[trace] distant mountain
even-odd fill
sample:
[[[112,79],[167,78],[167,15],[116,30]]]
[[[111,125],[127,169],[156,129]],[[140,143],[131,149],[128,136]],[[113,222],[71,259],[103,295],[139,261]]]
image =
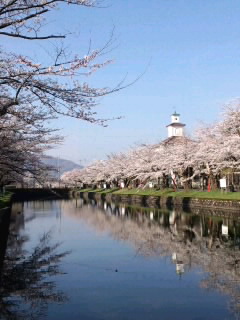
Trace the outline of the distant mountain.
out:
[[[48,156],[42,160],[46,165],[49,165],[54,167],[58,170],[55,172],[51,172],[51,176],[55,177],[53,178],[58,178],[65,172],[70,171],[74,169],[80,169],[84,167],[72,161],[64,159],[53,157]]]

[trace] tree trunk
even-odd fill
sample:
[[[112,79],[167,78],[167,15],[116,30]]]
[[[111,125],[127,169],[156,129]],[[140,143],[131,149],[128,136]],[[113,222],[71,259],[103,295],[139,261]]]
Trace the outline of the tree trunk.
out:
[[[190,178],[192,175],[192,168],[188,167],[183,173],[183,177],[186,179]],[[187,190],[192,189],[192,180],[190,179],[188,180],[183,183],[184,190]]]
[[[210,185],[211,190],[216,190],[218,189],[217,180],[217,176],[216,176],[212,173],[210,173],[208,181],[208,185],[209,183]]]

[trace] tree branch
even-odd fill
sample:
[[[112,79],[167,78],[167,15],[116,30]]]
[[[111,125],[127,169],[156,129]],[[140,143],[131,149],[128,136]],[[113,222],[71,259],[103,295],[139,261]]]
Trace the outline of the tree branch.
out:
[[[20,38],[28,40],[44,40],[56,38],[61,39],[66,38],[66,36],[64,35],[56,35],[40,36],[34,36],[36,37],[32,36],[33,37],[29,36],[26,36],[21,34],[13,33],[4,32],[0,32],[0,35],[8,36],[13,37]]]

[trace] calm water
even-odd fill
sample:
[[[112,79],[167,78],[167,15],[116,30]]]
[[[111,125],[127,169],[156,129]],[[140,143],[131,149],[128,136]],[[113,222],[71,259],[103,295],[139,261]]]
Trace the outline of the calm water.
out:
[[[69,319],[73,320],[144,319],[178,320],[223,319],[240,319],[240,223],[238,219],[232,220],[201,215],[194,215],[180,211],[163,211],[155,209],[130,207],[112,203],[94,202],[86,203],[83,199],[73,200],[41,201],[18,203],[14,204],[0,293],[0,319],[49,319],[54,320]]]

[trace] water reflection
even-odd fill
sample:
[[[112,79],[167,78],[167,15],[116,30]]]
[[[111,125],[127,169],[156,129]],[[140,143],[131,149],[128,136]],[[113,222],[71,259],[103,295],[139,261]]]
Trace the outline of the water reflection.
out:
[[[38,244],[30,251],[26,251],[24,244],[30,239],[23,231],[26,221],[23,215],[23,204],[18,203],[13,205],[12,212],[10,229],[7,248],[2,272],[0,275],[0,319],[12,320],[27,319],[34,319],[45,318],[49,303],[54,302],[62,303],[67,301],[66,295],[62,292],[57,290],[55,281],[50,278],[62,273],[59,267],[61,261],[69,252],[61,252],[59,248],[60,243],[52,243],[51,238],[51,232],[44,234],[40,239]]]
[[[221,217],[199,213],[191,214],[178,209],[170,210],[137,207],[103,201],[90,200],[80,199],[49,201],[37,201],[14,204],[12,215],[12,221],[4,269],[1,279],[0,300],[0,319],[39,319],[64,320],[68,318],[75,319],[154,319],[191,319],[234,319],[239,319],[240,311],[239,299],[240,291],[240,222],[239,218],[231,219],[220,212]],[[36,247],[36,234],[55,226],[52,242],[49,234],[44,235]],[[63,241],[64,250],[73,250],[61,264],[61,260],[68,252],[59,253],[59,245],[50,243]],[[59,264],[68,276],[53,277],[60,274]],[[230,300],[230,313],[224,303]],[[67,298],[62,292],[67,292],[68,303],[63,304]],[[33,245],[33,250],[26,252]]]
[[[72,207],[68,201],[64,203],[66,213],[77,219],[82,219],[99,231],[108,233],[116,239],[126,241],[132,244],[135,248],[137,255],[148,256],[160,256],[171,257],[171,261],[175,266],[176,273],[182,277],[186,273],[195,268],[201,268],[205,271],[206,276],[200,283],[201,287],[217,291],[231,296],[231,311],[233,311],[238,319],[240,315],[240,225],[239,216],[235,219],[199,214],[198,215],[190,214],[179,209],[171,210],[164,210],[130,206],[108,202],[82,199],[77,199]],[[87,206],[88,210],[78,210]]]

